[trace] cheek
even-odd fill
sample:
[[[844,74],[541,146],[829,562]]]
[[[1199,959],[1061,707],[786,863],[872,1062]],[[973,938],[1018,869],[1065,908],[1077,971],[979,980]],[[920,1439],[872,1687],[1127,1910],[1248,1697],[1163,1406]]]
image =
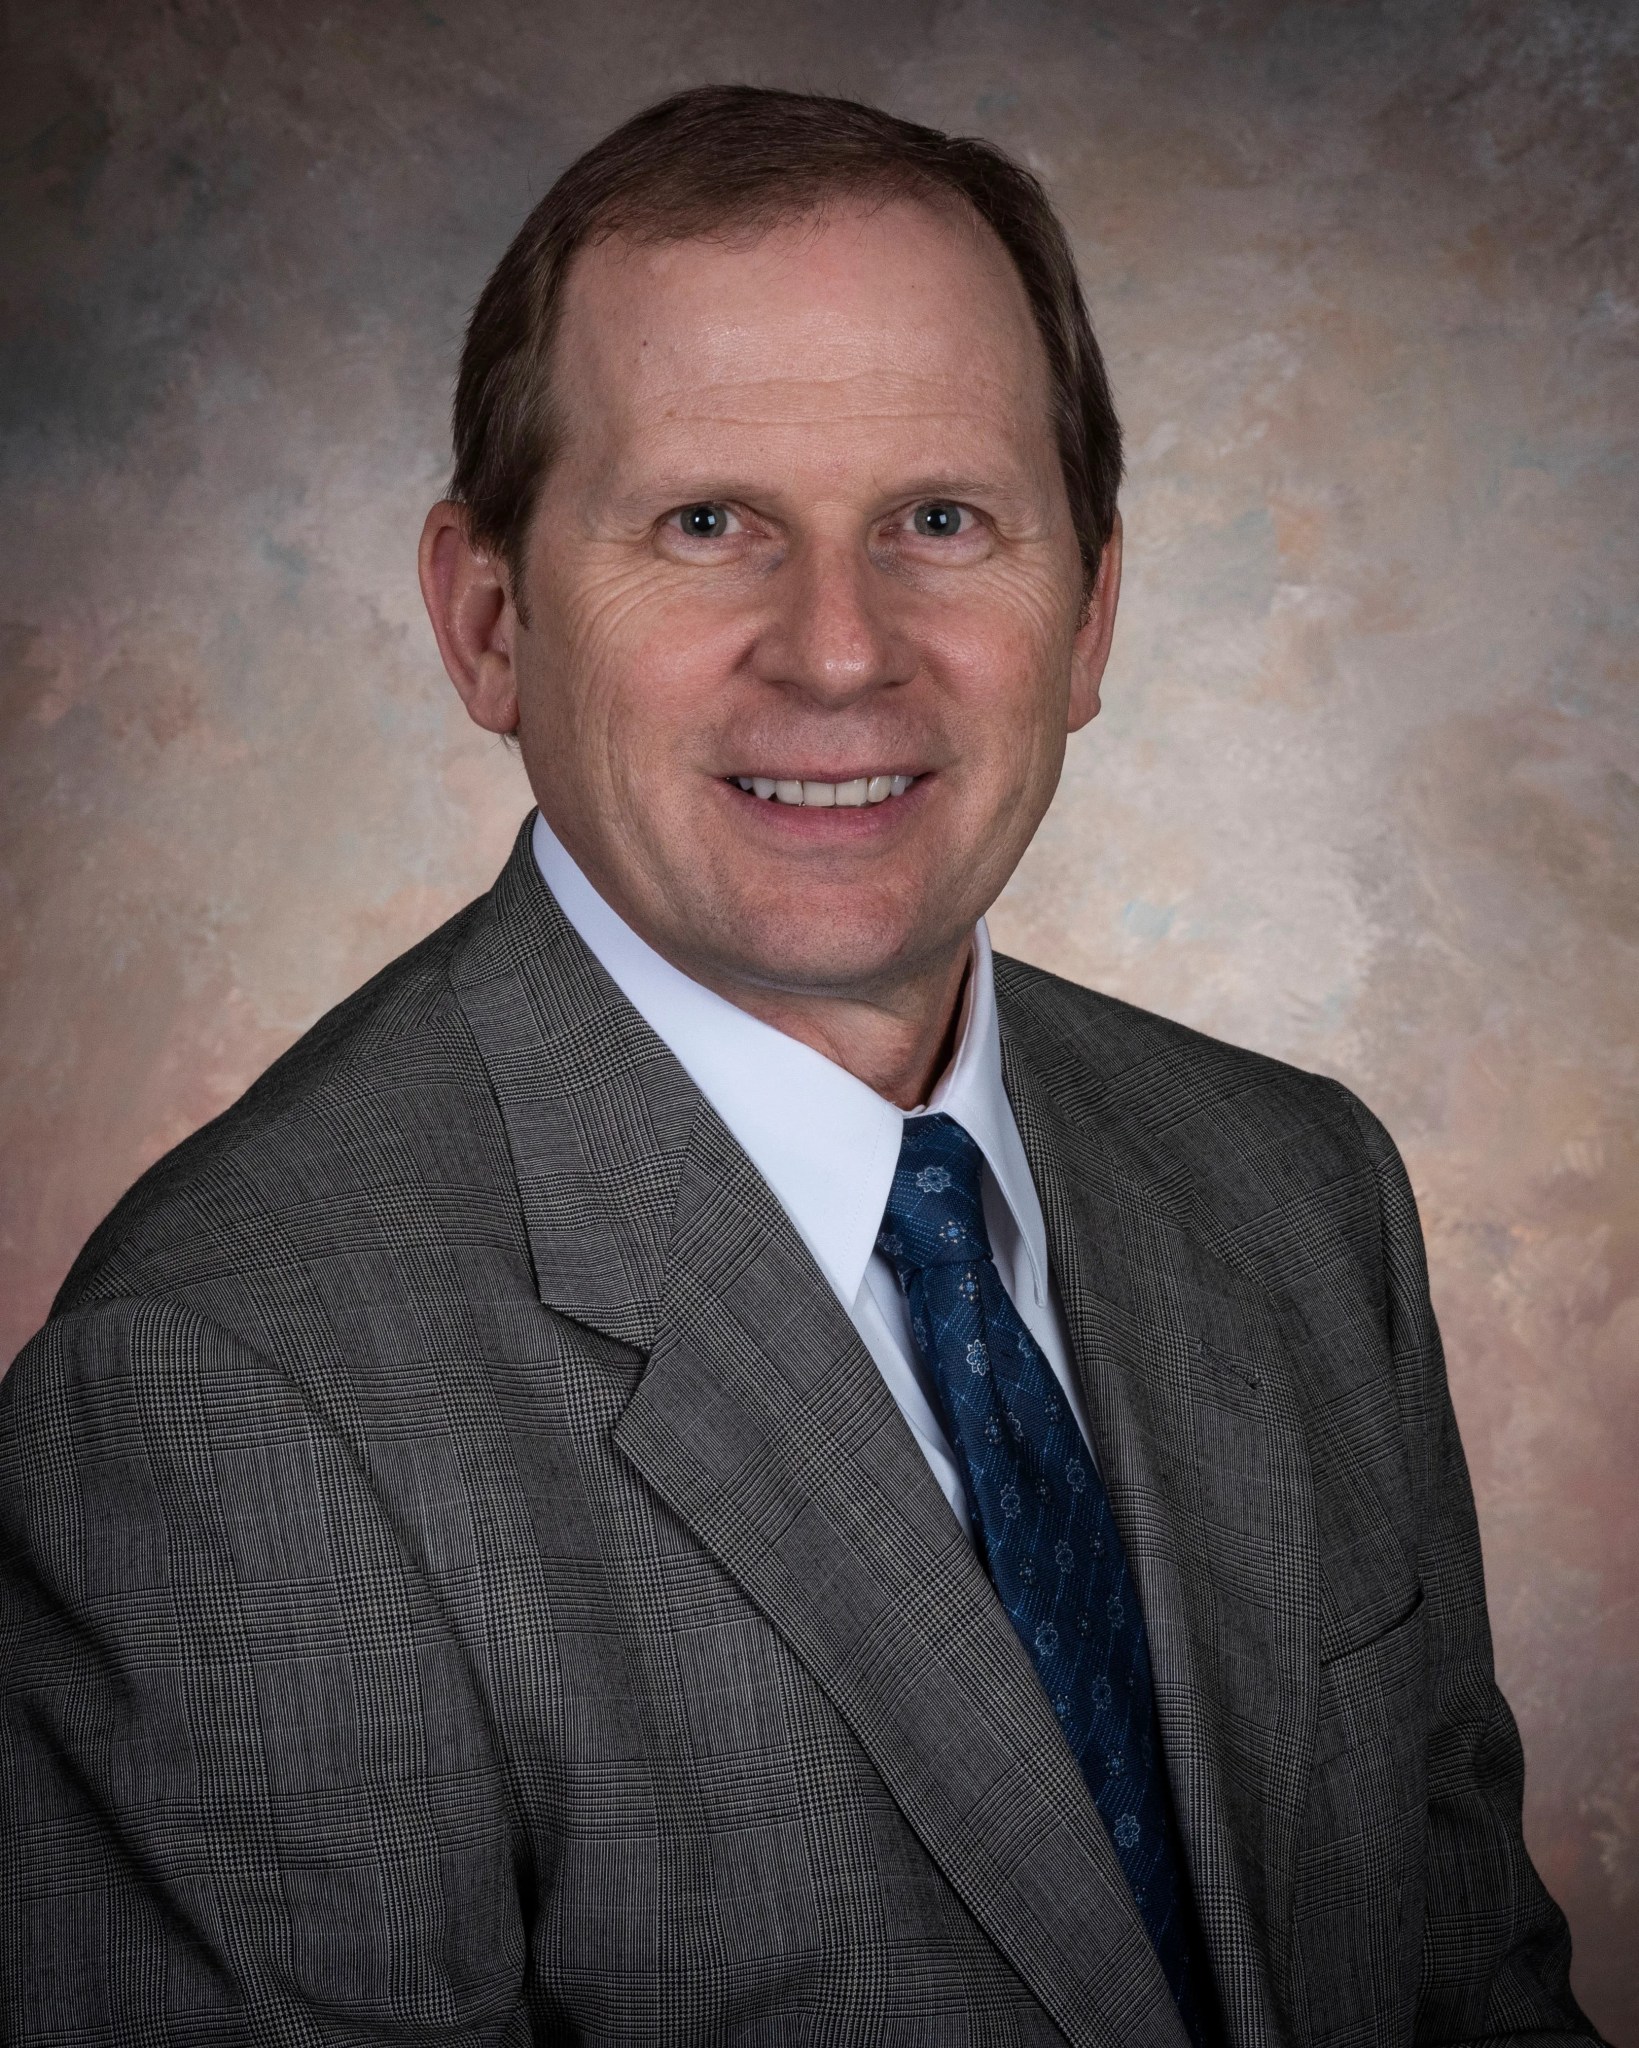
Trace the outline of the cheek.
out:
[[[930,630],[927,649],[938,671],[948,678],[961,740],[976,744],[976,757],[1023,774],[1033,762],[1058,759],[1065,737],[1074,626],[1056,592],[1008,591],[1006,601],[947,608]]]
[[[746,652],[748,628],[734,617],[687,594],[657,592],[648,576],[615,574],[583,582],[572,594],[549,593],[557,630],[542,639],[541,682],[548,703],[555,699],[570,708],[582,750],[595,756],[593,772],[618,773],[619,765],[663,757],[685,765],[687,735],[699,732],[720,714],[726,686]]]

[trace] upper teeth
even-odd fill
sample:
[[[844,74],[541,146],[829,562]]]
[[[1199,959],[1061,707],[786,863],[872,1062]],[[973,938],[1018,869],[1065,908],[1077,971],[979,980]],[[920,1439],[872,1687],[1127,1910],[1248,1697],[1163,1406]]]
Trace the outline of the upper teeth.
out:
[[[741,789],[760,798],[790,805],[820,808],[874,805],[906,793],[916,777],[898,774],[856,778],[841,783],[739,775],[733,779]]]

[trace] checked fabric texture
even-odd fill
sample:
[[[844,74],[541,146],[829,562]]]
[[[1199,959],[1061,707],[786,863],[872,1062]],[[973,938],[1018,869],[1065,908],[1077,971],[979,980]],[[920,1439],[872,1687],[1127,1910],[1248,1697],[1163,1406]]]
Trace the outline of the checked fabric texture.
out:
[[[879,1243],[898,1275],[950,1440],[961,1461],[990,1576],[1080,1764],[1193,2042],[1204,2045],[1187,1878],[1173,1828],[1142,1615],[1104,1487],[1050,1368],[1007,1294],[992,1256],[982,1210],[982,1155],[970,1135],[948,1115],[908,1118]]]
[[[149,1172],[82,1253],[47,1326],[0,1382],[0,2039],[10,2048],[312,2048],[318,2041],[493,2048],[572,2040],[584,2048],[1172,2048],[1180,2029],[1141,1924],[1099,1882],[1110,1852],[1074,1758],[1030,1698],[1036,1675],[987,1615],[940,1490],[852,1323],[752,1164],[574,934],[539,878],[527,820],[498,886],[329,1015],[230,1109]],[[1569,1939],[1520,1838],[1521,1751],[1492,1677],[1480,1555],[1404,1171],[1386,1133],[1341,1087],[998,958],[1002,1054],[1072,1333],[1127,1332],[1103,1474],[1132,1474],[1146,1549],[1191,1561],[1149,1593],[1144,1623],[1212,1660],[1210,1686],[1180,1691],[1172,1781],[1205,1845],[1190,1900],[1209,1936],[1214,2012],[1238,2048],[1597,2043],[1568,1990]]]

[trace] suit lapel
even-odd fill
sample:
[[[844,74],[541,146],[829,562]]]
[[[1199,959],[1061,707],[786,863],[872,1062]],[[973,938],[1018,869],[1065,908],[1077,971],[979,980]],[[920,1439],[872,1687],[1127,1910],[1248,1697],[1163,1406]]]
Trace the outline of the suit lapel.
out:
[[[1095,2048],[1182,2048],[1182,2029],[1106,1834],[1027,1659],[874,1365],[783,1212],[722,1124],[569,929],[535,871],[524,835],[452,973],[506,1118],[541,1296],[552,1308],[646,1354],[648,1366],[614,1432],[618,1449],[764,1615],[837,1708],[935,1863],[1068,2038]]]
[[[1086,1063],[1055,1057],[1032,1033],[1028,1014],[1003,1000],[1004,1075],[1043,1204],[1049,1247],[1104,1477],[1142,1599],[1175,1805],[1230,2038],[1241,2048],[1290,2038],[1292,1890],[1318,1703],[1319,1572],[1308,1452],[1289,1393],[1293,1343],[1271,1304],[1208,1250],[1165,1184],[1167,1165],[1136,1127],[1096,1097]]]
[[[868,1355],[772,1198],[708,1112],[681,1181],[671,1283],[650,1367],[616,1430],[617,1442],[686,1525],[755,1602],[841,1713],[917,1834],[973,1914],[1072,2041],[1094,2044],[1179,2044],[1178,2020],[1104,1830],[1024,1652]]]

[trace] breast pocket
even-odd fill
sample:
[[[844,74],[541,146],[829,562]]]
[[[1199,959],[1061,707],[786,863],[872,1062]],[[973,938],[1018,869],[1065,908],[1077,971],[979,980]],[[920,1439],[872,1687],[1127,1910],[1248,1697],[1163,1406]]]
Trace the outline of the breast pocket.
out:
[[[1422,1912],[1422,1873],[1425,1833],[1428,1680],[1425,1607],[1420,1588],[1410,1609],[1388,1629],[1323,1662],[1311,1788],[1297,1873],[1296,1930],[1312,2042],[1330,2047],[1388,2048],[1411,2039]]]

